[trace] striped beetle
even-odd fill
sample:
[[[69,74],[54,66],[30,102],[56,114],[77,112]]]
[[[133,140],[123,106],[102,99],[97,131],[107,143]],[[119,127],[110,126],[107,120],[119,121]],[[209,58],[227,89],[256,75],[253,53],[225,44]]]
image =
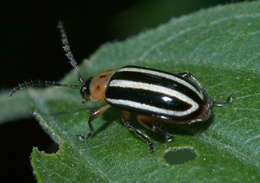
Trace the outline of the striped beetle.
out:
[[[81,75],[76,61],[73,57],[63,25],[59,22],[58,27],[61,33],[63,47],[70,63],[77,72],[79,80],[83,86],[61,84],[56,82],[43,81],[23,83],[11,91],[10,96],[18,90],[29,87],[63,86],[73,88],[80,88],[80,93],[83,99],[93,101],[104,101],[106,104],[91,114],[88,120],[88,124],[90,131],[86,136],[79,136],[81,140],[87,139],[95,134],[92,121],[107,111],[111,106],[116,107],[122,110],[122,124],[146,142],[149,146],[149,151],[154,152],[154,146],[149,137],[140,130],[133,126],[130,121],[131,112],[136,112],[137,121],[143,126],[151,131],[160,133],[164,135],[166,141],[172,141],[174,136],[161,127],[158,123],[166,123],[189,124],[208,120],[212,112],[212,106],[222,106],[233,101],[231,94],[224,102],[217,102],[212,100],[208,95],[206,91],[194,76],[190,73],[186,72],[174,74],[154,69],[136,66],[126,66],[116,70],[110,70],[100,73],[94,77],[84,80]]]

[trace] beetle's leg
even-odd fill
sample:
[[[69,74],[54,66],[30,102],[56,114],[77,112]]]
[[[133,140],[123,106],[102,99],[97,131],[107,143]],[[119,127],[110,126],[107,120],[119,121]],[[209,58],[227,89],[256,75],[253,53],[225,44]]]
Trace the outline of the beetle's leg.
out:
[[[222,107],[223,106],[226,104],[229,104],[233,102],[233,94],[231,94],[231,95],[227,97],[225,101],[213,101],[213,105],[216,106]]]
[[[129,121],[131,117],[131,113],[127,111],[122,111],[122,120],[125,121]]]
[[[190,78],[192,74],[188,72],[180,72],[182,73],[178,73],[176,74],[184,78],[189,79]]]
[[[101,107],[97,110],[92,113],[91,114],[88,120],[88,124],[90,131],[86,136],[82,136],[82,135],[79,136],[81,140],[85,140],[94,135],[94,131],[95,133],[92,123],[93,119],[94,120],[101,115],[107,111],[111,106],[109,105],[105,105]]]
[[[181,72],[183,73],[178,73],[178,75],[186,79],[191,79],[195,82],[193,83],[196,84],[200,89],[204,91],[205,90],[200,83],[196,78],[195,76],[188,72]]]
[[[158,125],[159,124],[155,122],[156,120],[156,118],[152,118],[154,117],[139,114],[138,116],[137,114],[137,119],[140,124],[149,130],[153,131],[154,132],[163,134],[165,138],[165,140],[169,142],[174,140],[174,136],[170,133]]]
[[[196,78],[196,77],[191,74],[192,73],[186,72],[181,72],[183,73],[178,73],[178,75],[187,79],[192,79],[199,88],[203,91],[204,91],[204,94],[206,94],[206,91],[205,90],[200,83]],[[213,101],[213,104],[211,105],[215,106],[219,106],[221,107],[225,105],[225,104],[229,104],[232,103],[233,99],[232,96],[233,98],[233,94],[231,94],[231,95],[227,97],[225,101]]]
[[[135,133],[136,135],[147,143],[149,147],[149,151],[152,152],[154,152],[155,148],[154,150],[154,145],[149,137],[145,133],[131,125],[129,121],[130,119],[130,112],[126,111],[123,111],[122,118],[122,124],[126,127],[131,131]]]
[[[174,140],[174,135],[170,133],[161,127],[156,123],[154,123],[155,129],[156,127],[156,132],[158,132],[164,135],[165,140],[168,142],[170,142]]]
[[[207,98],[209,98],[210,103],[213,103],[209,96],[208,95],[206,91],[201,84],[196,78],[196,77],[191,74],[192,73],[186,72],[181,72],[183,73],[179,73],[177,74],[186,79],[191,79],[193,82],[206,97]]]

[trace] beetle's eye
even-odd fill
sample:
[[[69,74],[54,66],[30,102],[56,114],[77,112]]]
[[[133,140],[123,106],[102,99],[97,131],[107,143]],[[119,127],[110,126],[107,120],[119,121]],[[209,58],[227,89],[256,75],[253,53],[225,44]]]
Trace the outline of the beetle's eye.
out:
[[[85,97],[85,99],[89,97],[90,93],[89,87],[90,89],[90,83],[92,78],[89,78],[81,88],[80,90],[80,94],[81,94],[84,99]]]
[[[80,90],[81,95],[84,95],[88,93],[88,88],[86,86],[82,86]]]
[[[90,94],[89,87],[85,85],[81,87],[80,92],[83,98],[87,99],[88,98]]]

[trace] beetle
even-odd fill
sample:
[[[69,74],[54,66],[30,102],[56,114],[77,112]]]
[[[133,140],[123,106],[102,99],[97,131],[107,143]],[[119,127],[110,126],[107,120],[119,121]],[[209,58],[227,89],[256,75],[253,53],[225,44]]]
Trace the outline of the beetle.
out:
[[[136,66],[127,66],[114,70],[110,70],[102,72],[86,80],[81,76],[79,68],[70,48],[65,30],[61,22],[57,25],[61,33],[61,38],[66,55],[70,63],[78,74],[78,78],[82,86],[61,84],[57,82],[42,81],[25,83],[21,84],[12,90],[10,95],[21,89],[28,87],[34,87],[61,86],[73,88],[80,88],[80,93],[83,99],[90,101],[102,101],[106,104],[91,114],[88,120],[89,132],[86,136],[79,136],[82,141],[94,136],[95,132],[92,123],[96,118],[103,114],[113,106],[122,110],[122,124],[147,143],[151,152],[155,150],[154,145],[148,135],[137,128],[130,122],[131,113],[135,111],[137,121],[146,128],[154,132],[160,133],[164,136],[166,141],[172,141],[175,137],[165,129],[160,126],[160,123],[190,124],[196,122],[208,120],[211,115],[213,106],[223,106],[228,103],[232,103],[232,95],[228,96],[225,101],[221,102],[214,101],[208,96],[207,92],[198,80],[190,72],[185,72],[174,74],[160,70]]]

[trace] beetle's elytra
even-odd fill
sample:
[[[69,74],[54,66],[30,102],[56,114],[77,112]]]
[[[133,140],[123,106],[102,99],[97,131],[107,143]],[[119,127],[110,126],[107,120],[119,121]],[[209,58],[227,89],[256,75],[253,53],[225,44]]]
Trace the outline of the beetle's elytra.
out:
[[[71,64],[77,72],[79,80],[83,86],[71,85],[67,85],[54,82],[33,82],[20,84],[19,86],[11,91],[11,95],[18,90],[28,87],[32,87],[61,86],[73,88],[80,88],[80,92],[83,99],[93,101],[102,101],[106,104],[94,112],[89,116],[88,124],[90,131],[86,136],[80,136],[81,139],[87,139],[94,135],[94,129],[92,125],[92,121],[105,112],[111,107],[116,107],[122,110],[122,124],[135,133],[139,137],[147,142],[150,151],[154,151],[154,146],[149,137],[140,130],[135,128],[130,121],[131,112],[135,112],[137,120],[144,127],[155,132],[163,134],[167,141],[173,140],[173,135],[167,132],[164,128],[160,127],[160,123],[167,123],[190,124],[195,122],[207,120],[211,116],[213,106],[223,106],[224,104],[232,102],[232,96],[228,97],[225,101],[221,102],[213,101],[209,96],[198,80],[190,73],[186,72],[174,74],[154,69],[136,66],[127,66],[114,70],[108,70],[86,80],[81,76],[79,69],[70,49],[67,37],[63,26],[60,22],[58,26],[61,32],[63,47]]]

